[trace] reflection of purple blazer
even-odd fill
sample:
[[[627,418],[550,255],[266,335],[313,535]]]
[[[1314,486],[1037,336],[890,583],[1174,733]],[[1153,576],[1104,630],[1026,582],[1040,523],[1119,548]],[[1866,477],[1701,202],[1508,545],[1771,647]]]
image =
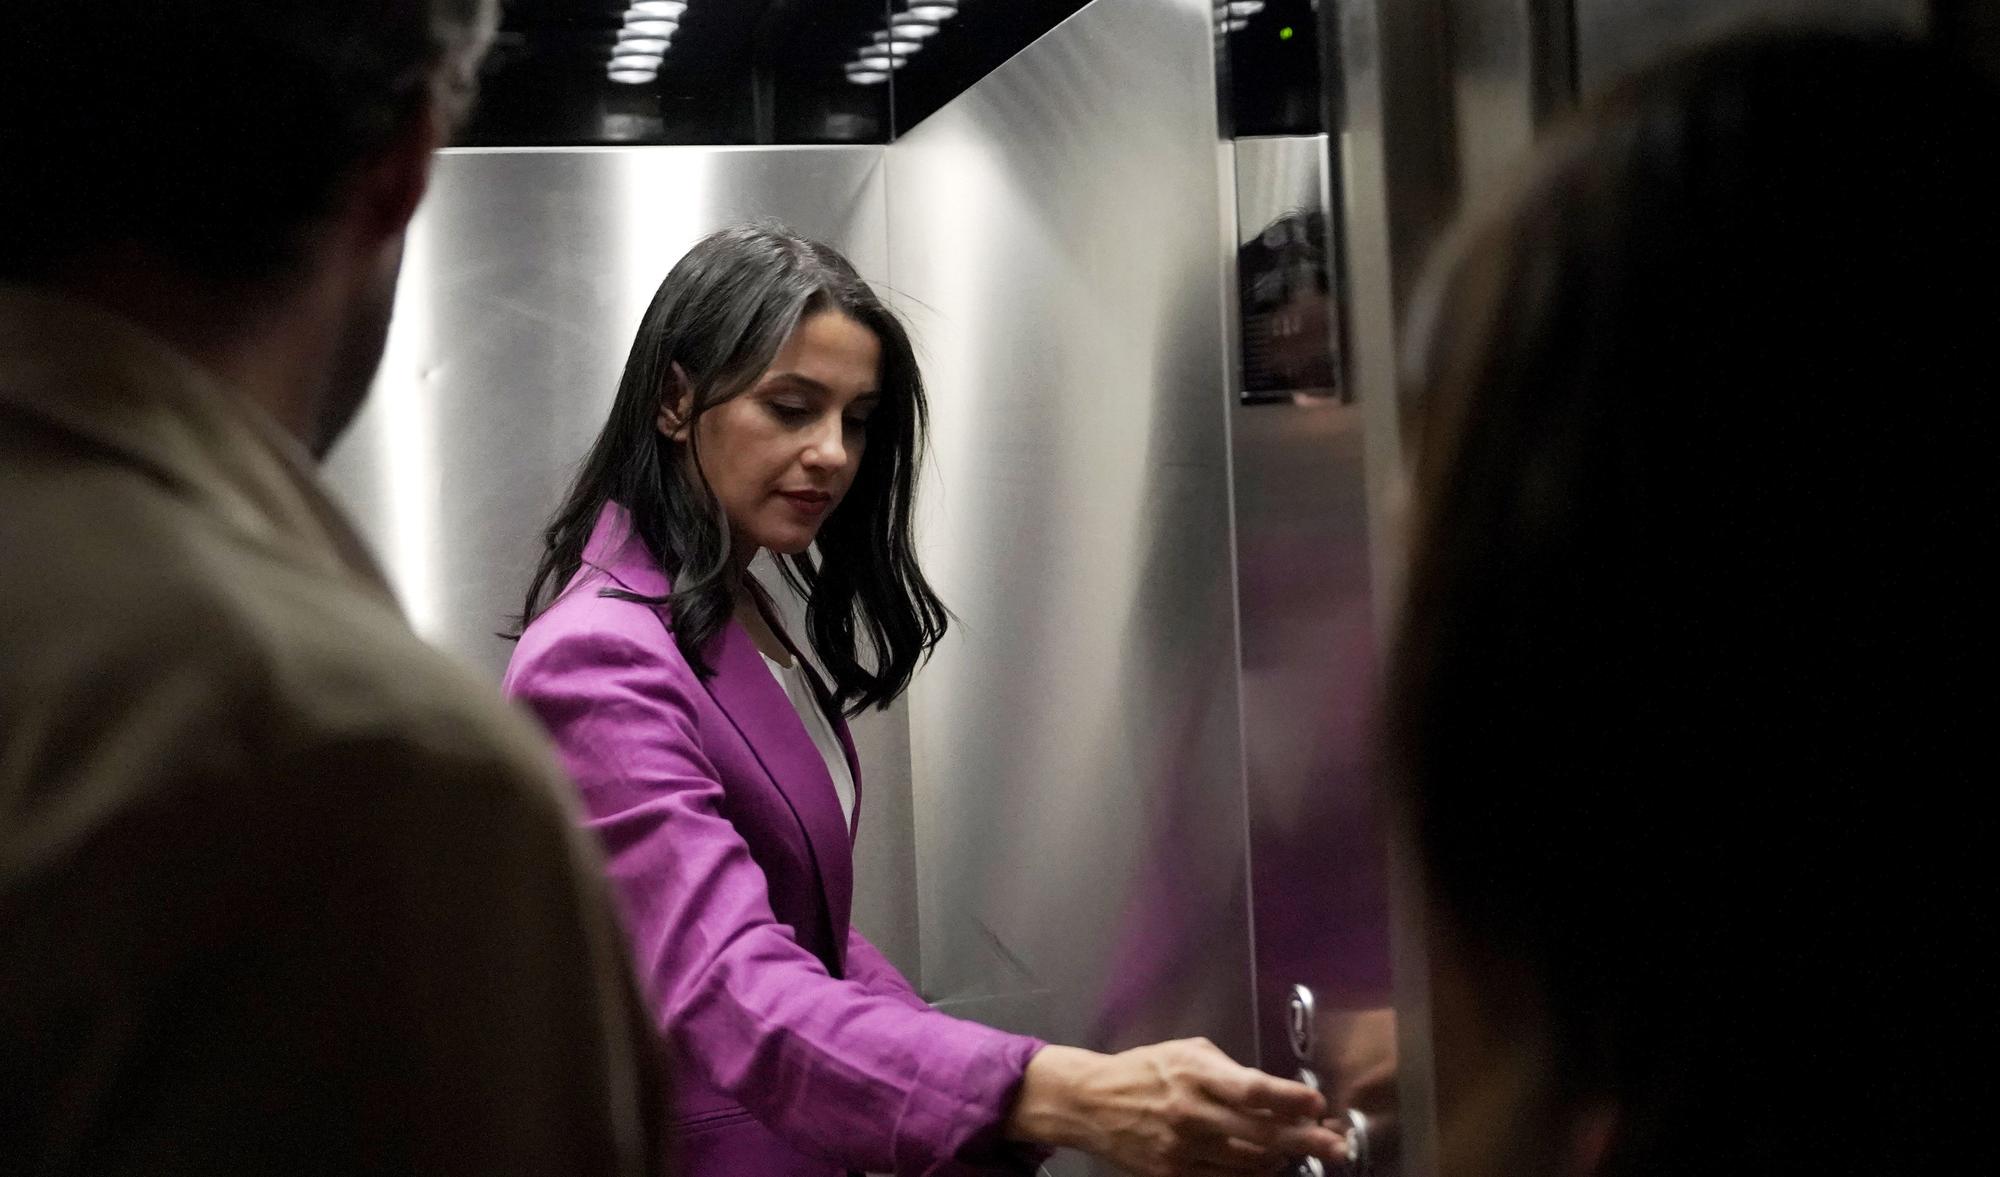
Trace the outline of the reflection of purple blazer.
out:
[[[732,622],[704,653],[715,674],[705,681],[693,672],[671,638],[662,609],[601,595],[609,587],[662,596],[669,584],[616,505],[605,509],[584,552],[584,567],[555,604],[526,628],[508,670],[504,689],[534,710],[552,734],[600,839],[658,1022],[671,1037],[676,1059],[676,1147],[688,1177],[836,1174],[850,1169],[945,1174],[1025,1165],[1029,1158],[1002,1143],[998,1133],[1037,1042],[933,1012],[875,948],[849,927],[853,844],[825,765],[787,696],[742,628]],[[860,777],[844,724],[839,729],[858,787]]]

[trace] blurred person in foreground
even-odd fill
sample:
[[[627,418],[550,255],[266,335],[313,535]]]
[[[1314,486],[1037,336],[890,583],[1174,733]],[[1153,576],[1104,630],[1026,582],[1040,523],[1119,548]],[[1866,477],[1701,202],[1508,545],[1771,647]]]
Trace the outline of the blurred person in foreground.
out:
[[[1972,1086],[1943,1079],[1949,1047],[1992,1018],[1965,1013],[1976,975],[1949,962],[1991,908],[1991,871],[1969,871],[1992,831],[1957,800],[1990,777],[1991,425],[1996,376],[2000,122],[1990,92],[1937,49],[1884,35],[1804,34],[1744,38],[1668,64],[1608,95],[1552,140],[1527,184],[1500,210],[1467,225],[1416,308],[1414,548],[1390,682],[1389,753],[1428,881],[1444,1174],[1916,1174],[1950,1172],[1951,1138],[1976,1123]]]
[[[464,107],[494,16],[487,0],[187,0],[175,4],[9,0],[0,13],[0,714],[0,1171],[9,1174],[640,1174],[658,1171],[659,1067],[593,853],[572,834],[559,773],[536,734],[481,682],[417,641],[312,468],[361,403],[383,347],[405,230],[425,190],[433,156]]]

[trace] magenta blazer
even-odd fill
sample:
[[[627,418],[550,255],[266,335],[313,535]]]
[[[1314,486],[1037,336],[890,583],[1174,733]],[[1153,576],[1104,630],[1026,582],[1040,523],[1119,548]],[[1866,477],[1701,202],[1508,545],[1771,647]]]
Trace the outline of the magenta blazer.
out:
[[[1000,1131],[1037,1041],[936,1013],[850,924],[853,843],[822,757],[747,633],[733,621],[705,652],[714,676],[697,677],[672,640],[664,609],[605,596],[607,588],[656,597],[669,591],[667,577],[630,531],[627,513],[615,504],[601,513],[577,575],[556,603],[525,628],[503,687],[540,716],[579,790],[590,827],[600,839],[657,1022],[670,1041],[676,1074],[674,1143],[685,1177],[831,1177],[854,1169],[919,1175],[1031,1170],[1038,1156],[1003,1142]],[[856,783],[858,819],[860,774],[844,723],[838,727]]]

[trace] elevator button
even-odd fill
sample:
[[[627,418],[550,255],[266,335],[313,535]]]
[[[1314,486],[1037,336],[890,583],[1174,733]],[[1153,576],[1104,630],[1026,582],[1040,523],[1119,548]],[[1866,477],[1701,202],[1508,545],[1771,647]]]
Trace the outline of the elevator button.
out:
[[[1295,1057],[1301,1063],[1311,1063],[1315,1037],[1315,1001],[1312,991],[1304,985],[1293,985],[1287,1003],[1287,1026],[1289,1042]]]
[[[1370,1167],[1370,1118],[1358,1109],[1349,1108],[1346,1113],[1349,1124],[1347,1135],[1347,1145],[1350,1171],[1360,1177],[1367,1177]]]
[[[1318,1158],[1306,1157],[1295,1162],[1289,1172],[1289,1177],[1325,1177],[1326,1171],[1324,1164]],[[1316,1092],[1322,1091],[1321,1083],[1315,1071],[1309,1065],[1301,1068],[1298,1074],[1298,1081]]]

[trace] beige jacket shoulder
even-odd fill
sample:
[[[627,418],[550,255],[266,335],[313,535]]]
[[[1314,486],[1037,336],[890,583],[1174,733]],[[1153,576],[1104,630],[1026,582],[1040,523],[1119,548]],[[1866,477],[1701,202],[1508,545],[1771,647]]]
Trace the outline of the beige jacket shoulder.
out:
[[[369,560],[288,439],[167,350],[126,324],[79,307],[0,287],[0,1173],[641,1174],[660,1170],[663,1103],[654,1045],[591,849],[575,829],[562,782],[538,734],[485,683],[413,638]]]

